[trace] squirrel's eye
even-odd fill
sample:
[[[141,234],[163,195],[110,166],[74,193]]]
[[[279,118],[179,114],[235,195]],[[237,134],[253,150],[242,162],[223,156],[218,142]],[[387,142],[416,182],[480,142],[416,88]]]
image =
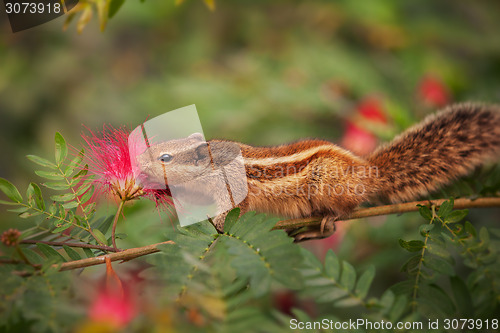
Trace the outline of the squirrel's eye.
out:
[[[160,161],[165,163],[171,161],[173,157],[172,155],[168,154],[164,154],[162,155],[158,158]]]

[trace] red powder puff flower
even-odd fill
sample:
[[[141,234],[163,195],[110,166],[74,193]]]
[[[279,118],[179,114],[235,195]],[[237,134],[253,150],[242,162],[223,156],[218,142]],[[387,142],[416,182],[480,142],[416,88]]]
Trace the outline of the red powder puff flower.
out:
[[[122,128],[114,128],[110,126],[104,126],[102,133],[97,135],[89,129],[90,135],[82,135],[87,147],[86,151],[89,167],[89,173],[95,176],[95,182],[100,190],[107,190],[108,193],[114,195],[121,201],[128,201],[142,196],[146,196],[153,200],[159,206],[167,207],[172,204],[169,190],[150,189],[144,188],[137,183],[133,171],[128,142],[130,132],[126,129]]]

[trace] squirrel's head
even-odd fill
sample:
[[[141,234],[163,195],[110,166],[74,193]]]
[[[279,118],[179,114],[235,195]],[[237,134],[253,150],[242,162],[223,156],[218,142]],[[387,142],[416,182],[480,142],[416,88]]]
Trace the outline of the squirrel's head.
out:
[[[175,185],[185,183],[195,179],[201,176],[210,170],[210,157],[207,144],[201,133],[195,133],[185,138],[176,139],[152,145],[141,154],[137,158],[140,170],[139,180],[145,187],[160,188],[166,185]]]

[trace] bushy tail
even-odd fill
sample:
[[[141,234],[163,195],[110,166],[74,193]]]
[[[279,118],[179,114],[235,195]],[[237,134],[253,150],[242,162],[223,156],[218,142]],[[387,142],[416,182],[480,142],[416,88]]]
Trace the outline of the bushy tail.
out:
[[[379,168],[379,176],[375,183],[376,197],[393,202],[412,200],[433,191],[459,177],[467,174],[475,167],[487,161],[500,158],[500,105],[486,105],[466,103],[453,105],[436,114],[428,117],[420,123],[404,132],[387,145],[380,147],[368,157],[369,163]]]

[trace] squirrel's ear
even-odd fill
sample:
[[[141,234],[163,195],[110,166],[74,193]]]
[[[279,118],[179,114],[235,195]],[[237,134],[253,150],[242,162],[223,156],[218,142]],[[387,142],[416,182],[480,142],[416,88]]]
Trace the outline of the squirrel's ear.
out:
[[[205,141],[203,135],[200,133],[194,133],[190,135],[187,137],[193,139],[200,141]]]

